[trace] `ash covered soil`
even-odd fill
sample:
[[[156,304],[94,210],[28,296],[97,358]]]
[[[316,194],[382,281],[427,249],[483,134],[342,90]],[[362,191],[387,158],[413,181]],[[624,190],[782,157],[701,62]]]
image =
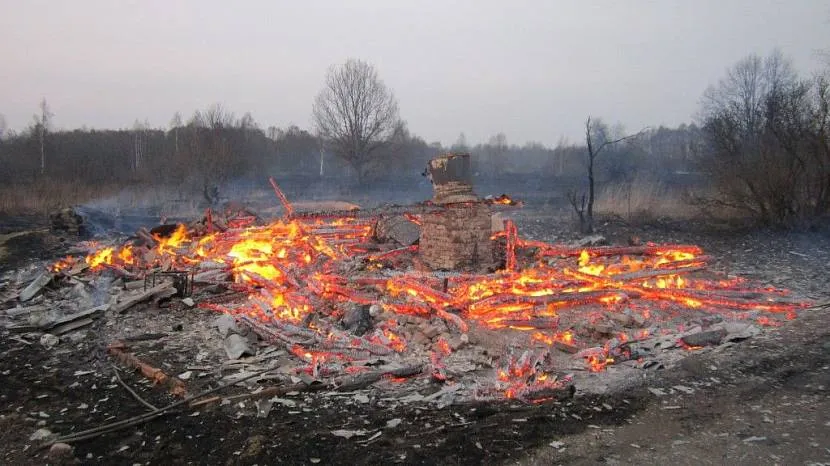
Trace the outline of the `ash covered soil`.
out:
[[[265,418],[257,417],[253,402],[178,411],[137,426],[74,444],[71,453],[50,457],[31,436],[39,429],[67,434],[148,412],[113,376],[112,359],[106,353],[112,330],[102,318],[76,337],[49,350],[36,343],[26,344],[4,330],[0,354],[0,457],[3,464],[359,464],[561,464],[776,464],[830,464],[830,319],[827,308],[805,311],[795,320],[744,341],[710,351],[692,352],[676,366],[640,372],[641,376],[601,395],[579,392],[570,400],[535,404],[507,401],[433,407],[385,399],[383,386],[355,393],[283,395]],[[599,223],[598,230],[613,244],[624,244],[633,234],[645,241],[698,244],[714,258],[711,268],[787,289],[818,303],[830,300],[827,272],[830,267],[830,236],[827,229],[803,233],[722,230],[669,222],[634,227],[612,220]],[[152,315],[153,328],[134,328],[135,335],[158,332],[171,334],[204,326],[216,316],[204,310],[175,307],[161,309],[138,306],[129,311]],[[565,241],[575,238],[566,214],[526,209],[515,215],[521,236],[548,241]],[[130,343],[147,362],[176,375],[198,355],[150,338]],[[64,243],[39,230],[36,240],[11,239],[4,244],[4,267],[13,262],[61,256]],[[139,375],[123,369],[120,377],[144,399],[160,408],[177,400]],[[199,392],[200,382],[197,377],[186,382],[191,392]]]

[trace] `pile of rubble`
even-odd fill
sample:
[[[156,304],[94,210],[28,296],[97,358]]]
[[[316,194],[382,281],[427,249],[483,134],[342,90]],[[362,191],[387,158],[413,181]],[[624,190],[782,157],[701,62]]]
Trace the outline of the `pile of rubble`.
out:
[[[82,251],[48,266],[5,276],[5,328],[17,338],[54,347],[104,315],[109,322],[150,320],[138,307],[176,306],[197,312],[212,311],[217,345],[230,361],[220,362],[222,382],[261,381],[270,370],[280,382],[265,394],[296,390],[352,390],[370,386],[385,387],[414,396],[427,384],[444,386],[432,400],[453,401],[508,398],[537,401],[572,395],[575,376],[616,368],[643,369],[662,365],[668,351],[691,351],[748,338],[767,325],[777,325],[807,305],[782,290],[761,287],[707,270],[708,257],[695,245],[658,245],[590,247],[544,243],[521,238],[511,220],[491,236],[481,262],[491,269],[468,272],[434,270],[423,262],[413,230],[426,217],[508,203],[502,198],[492,201],[465,200],[438,206],[429,203],[402,214],[344,212],[296,214],[274,184],[287,215],[268,223],[244,208],[210,212],[190,224],[165,225],[137,231],[136,236],[109,244],[78,243]],[[133,367],[179,396],[187,396],[186,383],[131,355],[122,341],[113,341],[109,351],[121,364]],[[228,366],[241,369],[234,375],[227,375]]]

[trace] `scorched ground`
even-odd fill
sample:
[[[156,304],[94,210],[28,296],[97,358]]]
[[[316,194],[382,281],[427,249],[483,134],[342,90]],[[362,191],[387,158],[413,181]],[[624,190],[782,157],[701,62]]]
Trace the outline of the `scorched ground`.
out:
[[[371,220],[345,217],[337,219],[282,219],[260,226],[243,223],[213,233],[184,225],[149,241],[95,246],[89,254],[51,264],[54,276],[32,304],[13,305],[10,310],[46,304],[57,307],[57,316],[42,315],[39,322],[10,316],[2,369],[6,380],[4,422],[25,427],[8,432],[9,458],[31,462],[47,454],[37,446],[59,439],[28,440],[39,429],[46,429],[74,446],[73,456],[89,462],[189,460],[211,464],[219,460],[249,462],[361,460],[428,462],[452,458],[458,462],[511,457],[592,424],[617,423],[649,405],[653,393],[638,387],[645,381],[656,386],[689,355],[716,358],[746,350],[761,329],[780,326],[802,313],[814,320],[819,311],[805,310],[809,288],[794,296],[769,285],[775,282],[759,273],[752,282],[725,275],[723,266],[710,267],[719,245],[708,255],[694,246],[581,247],[526,238],[511,224],[493,238],[498,257],[489,273],[429,272],[418,265],[416,247],[372,241]],[[124,290],[158,267],[193,272],[195,308],[189,308],[187,298],[164,295],[120,309],[145,289]],[[183,399],[189,400],[165,416],[90,440],[76,441],[71,435],[152,411],[132,397],[114,373],[159,409]],[[60,305],[69,302],[80,311],[107,304],[111,308],[91,313],[91,324],[60,335],[59,342],[47,350],[35,336],[49,333],[50,320],[73,315]],[[112,350],[116,342],[146,367],[136,376]],[[249,348],[231,359],[227,350],[230,335],[244,336]],[[223,314],[238,318],[224,336],[212,326]],[[693,382],[677,383],[695,393],[707,391],[704,378],[693,374]],[[183,393],[174,392],[158,380],[160,374],[182,381]],[[252,375],[251,379],[206,396],[186,398]],[[18,293],[29,284],[9,281]],[[538,222],[528,211],[516,219]],[[712,365],[728,372],[728,360]]]

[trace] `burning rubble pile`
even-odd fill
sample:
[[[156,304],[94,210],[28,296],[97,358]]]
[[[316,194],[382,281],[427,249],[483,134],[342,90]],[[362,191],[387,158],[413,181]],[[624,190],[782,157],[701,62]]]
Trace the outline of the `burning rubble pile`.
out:
[[[58,335],[86,325],[98,312],[123,313],[141,301],[180,298],[184,303],[234,318],[227,326],[254,333],[265,344],[284,350],[293,359],[292,380],[322,381],[325,388],[355,389],[382,382],[393,385],[410,380],[444,384],[472,398],[514,398],[537,402],[572,392],[572,373],[597,372],[617,364],[648,368],[659,350],[677,346],[689,350],[751,336],[761,327],[793,318],[804,305],[785,291],[760,287],[706,270],[709,257],[693,245],[659,245],[587,247],[545,243],[519,237],[516,225],[508,219],[499,231],[490,231],[491,212],[517,204],[507,197],[478,200],[467,182],[469,159],[451,155],[431,164],[436,199],[401,210],[298,213],[271,180],[286,215],[267,223],[248,213],[220,216],[210,212],[194,223],[143,229],[127,242],[108,246],[91,244],[87,256],[61,259],[15,296],[21,304],[6,311],[8,316],[25,315],[26,303],[40,293],[58,293],[53,287],[84,287],[106,276],[122,289],[98,305],[40,325],[31,321],[16,327]],[[133,360],[131,364],[152,378],[164,375]],[[110,351],[124,361],[123,347],[114,344]],[[237,358],[251,351],[243,342]]]

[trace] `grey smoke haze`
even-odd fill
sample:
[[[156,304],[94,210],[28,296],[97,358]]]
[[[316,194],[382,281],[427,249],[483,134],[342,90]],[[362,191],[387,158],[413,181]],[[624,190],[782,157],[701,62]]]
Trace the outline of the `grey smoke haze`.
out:
[[[248,110],[261,125],[310,127],[312,100],[321,87],[327,67],[353,56],[371,62],[398,97],[402,115],[412,131],[428,140],[451,144],[463,131],[471,144],[503,131],[511,144],[534,140],[553,145],[563,135],[575,140],[588,113],[635,130],[647,125],[674,125],[691,120],[704,88],[721,77],[728,66],[749,53],[765,54],[778,46],[803,74],[818,69],[817,50],[830,48],[830,4],[819,1],[704,0],[688,1],[418,1],[225,1],[1,0],[0,9],[0,110],[12,129],[28,126],[42,96],[49,100],[57,127],[130,128],[136,119],[165,128],[176,110],[188,117],[192,111],[218,101],[239,115]]]

